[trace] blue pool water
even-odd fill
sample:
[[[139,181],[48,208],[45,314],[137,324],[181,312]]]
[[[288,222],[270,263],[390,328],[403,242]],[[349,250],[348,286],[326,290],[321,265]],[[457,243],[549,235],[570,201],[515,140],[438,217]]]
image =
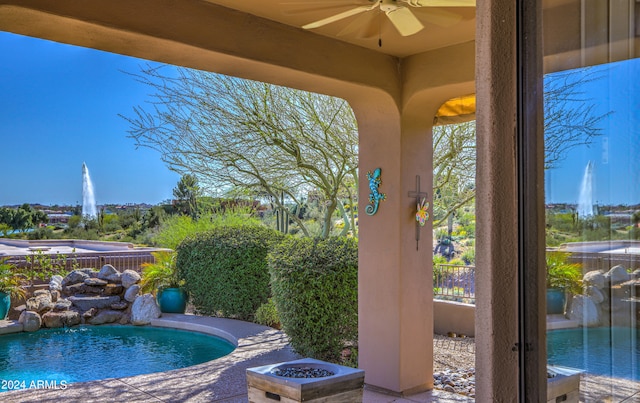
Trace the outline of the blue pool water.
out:
[[[640,333],[637,329],[621,327],[613,327],[609,328],[584,328],[547,331],[547,355],[549,364],[571,367],[581,369],[590,374],[602,375],[610,377],[640,380]]]
[[[103,326],[83,326],[64,329],[44,329],[31,333],[17,333],[0,336],[0,392],[17,389],[34,388],[66,388],[69,383],[160,372],[194,365],[225,356],[235,349],[234,345],[223,339],[205,334],[164,328],[101,325]]]

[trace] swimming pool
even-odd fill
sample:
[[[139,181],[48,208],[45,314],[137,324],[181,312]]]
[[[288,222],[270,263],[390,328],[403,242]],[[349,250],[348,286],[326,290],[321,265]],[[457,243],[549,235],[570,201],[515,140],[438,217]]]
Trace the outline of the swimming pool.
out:
[[[558,365],[581,369],[591,374],[635,380],[640,380],[640,335],[638,329],[624,327],[598,328],[586,328],[555,330],[547,332],[547,346],[548,364]]]
[[[236,348],[233,344],[221,338],[201,333],[165,328],[103,325],[99,326],[83,326],[64,329],[44,329],[31,333],[17,333],[0,336],[0,392],[19,389],[47,388],[64,389],[71,383],[110,378],[123,377],[171,370],[199,364],[225,356]]]

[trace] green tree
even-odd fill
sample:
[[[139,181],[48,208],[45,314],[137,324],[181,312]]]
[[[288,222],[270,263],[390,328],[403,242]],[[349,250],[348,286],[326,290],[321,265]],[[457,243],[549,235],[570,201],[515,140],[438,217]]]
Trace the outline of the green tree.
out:
[[[200,193],[200,188],[198,184],[198,180],[196,176],[191,174],[184,174],[179,181],[173,191],[173,196],[177,199],[179,206],[183,213],[195,218],[197,214],[197,199]]]
[[[358,139],[355,118],[351,109],[344,100],[273,85],[187,69],[178,69],[170,74],[148,67],[136,78],[154,89],[153,109],[147,110],[140,106],[134,108],[134,117],[124,117],[130,124],[130,135],[139,145],[149,147],[160,152],[164,161],[177,172],[195,174],[201,182],[218,191],[239,190],[248,194],[267,194],[277,207],[286,208],[285,204],[301,205],[311,191],[319,196],[322,208],[321,229],[319,234],[311,234],[305,223],[296,214],[290,217],[305,235],[330,236],[334,214],[345,191],[346,177],[357,190]]]

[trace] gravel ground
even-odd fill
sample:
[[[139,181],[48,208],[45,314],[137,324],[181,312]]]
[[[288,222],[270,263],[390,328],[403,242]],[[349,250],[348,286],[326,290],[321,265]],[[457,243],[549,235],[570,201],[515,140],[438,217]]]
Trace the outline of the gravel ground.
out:
[[[464,369],[475,368],[475,342],[474,338],[460,338],[434,334],[434,373],[446,370],[454,371],[460,369]]]

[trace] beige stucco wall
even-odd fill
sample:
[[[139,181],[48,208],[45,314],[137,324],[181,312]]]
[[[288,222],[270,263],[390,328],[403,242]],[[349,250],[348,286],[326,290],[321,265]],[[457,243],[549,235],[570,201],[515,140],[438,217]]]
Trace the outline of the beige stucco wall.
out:
[[[434,332],[437,334],[446,335],[450,332],[460,335],[464,335],[470,337],[475,337],[475,305],[451,301],[438,300],[434,300]]]

